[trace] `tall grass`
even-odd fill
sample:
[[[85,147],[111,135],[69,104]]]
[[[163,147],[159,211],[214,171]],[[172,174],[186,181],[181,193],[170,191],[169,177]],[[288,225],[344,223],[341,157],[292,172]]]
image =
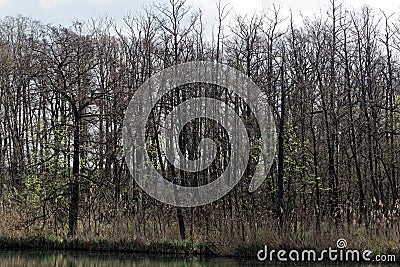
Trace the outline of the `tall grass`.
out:
[[[78,235],[74,238],[68,238],[66,228],[56,234],[51,224],[45,225],[41,222],[26,224],[28,219],[14,210],[1,210],[0,231],[0,249],[22,248],[67,249],[98,250],[124,251],[181,254],[187,255],[200,254],[210,254],[249,257],[255,257],[257,251],[266,245],[272,249],[286,248],[291,249],[309,249],[322,250],[328,247],[335,247],[337,239],[344,238],[348,241],[348,248],[364,250],[368,249],[378,253],[400,253],[400,224],[398,218],[386,218],[382,213],[375,217],[375,223],[358,223],[354,220],[335,223],[328,219],[321,221],[319,231],[315,226],[315,219],[311,216],[298,219],[294,222],[287,218],[286,223],[279,225],[278,220],[272,213],[265,214],[252,222],[230,215],[226,217],[214,215],[209,217],[209,226],[207,230],[204,223],[188,224],[189,240],[180,240],[176,220],[165,212],[164,217],[160,222],[158,213],[152,213],[144,220],[138,215],[134,218],[121,215],[101,224],[97,223],[96,228],[88,226],[88,222],[80,222]]]

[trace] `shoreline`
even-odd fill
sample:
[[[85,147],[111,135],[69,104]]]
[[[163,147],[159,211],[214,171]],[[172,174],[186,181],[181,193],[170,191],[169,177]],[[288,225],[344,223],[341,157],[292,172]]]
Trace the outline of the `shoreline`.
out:
[[[135,240],[110,240],[98,238],[92,238],[88,239],[80,238],[68,238],[64,239],[44,236],[29,237],[10,237],[0,236],[0,251],[19,251],[32,250],[55,251],[63,251],[100,252],[123,253],[154,254],[189,256],[224,256],[213,251],[208,244],[200,242],[187,240],[180,241],[176,240],[153,240],[148,242],[144,242]]]
[[[151,240],[147,242],[135,240],[114,240],[98,238],[58,238],[50,236],[38,236],[12,237],[0,236],[0,251],[32,251],[55,252],[59,251],[84,253],[85,252],[93,253],[130,254],[134,254],[158,257],[158,256],[167,257],[172,257],[193,258],[197,257],[212,258],[228,258],[241,260],[246,259],[253,260],[257,260],[257,251],[264,248],[258,240],[252,243],[240,243],[232,245],[232,251],[228,252],[219,252],[217,247],[211,243],[188,240],[175,240],[171,239],[161,240]],[[400,251],[388,249],[381,251],[374,251],[374,254],[392,254],[399,255]],[[289,249],[296,250],[313,249],[319,253],[321,249],[309,247],[294,247]],[[289,248],[282,245],[276,248],[271,246],[270,250],[288,249]],[[353,247],[352,249],[362,250],[361,248]]]

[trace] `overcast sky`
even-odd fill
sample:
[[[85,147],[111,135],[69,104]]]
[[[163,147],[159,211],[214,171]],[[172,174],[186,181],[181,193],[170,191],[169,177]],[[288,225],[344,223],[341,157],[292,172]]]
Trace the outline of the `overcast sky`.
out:
[[[165,3],[169,0],[158,0],[154,1],[138,0],[0,0],[0,17],[4,17],[10,15],[23,15],[48,23],[65,25],[69,25],[71,21],[76,19],[83,20],[104,15],[108,15],[119,21],[126,15],[130,13],[140,12],[145,7],[149,7],[153,2],[160,3]],[[228,3],[232,9],[231,18],[236,14],[241,14],[252,13],[270,7],[274,4],[280,5],[284,11],[292,10],[294,14],[300,14],[300,12],[307,16],[311,16],[321,10],[325,10],[329,5],[329,0],[222,0],[222,3]],[[400,1],[396,0],[343,0],[345,6],[358,8],[364,4],[366,4],[377,9],[382,9],[389,14],[395,11],[400,12]],[[212,23],[215,25],[216,9],[216,0],[187,0],[188,3],[194,10],[200,8],[203,12],[203,18],[207,28],[211,28]]]

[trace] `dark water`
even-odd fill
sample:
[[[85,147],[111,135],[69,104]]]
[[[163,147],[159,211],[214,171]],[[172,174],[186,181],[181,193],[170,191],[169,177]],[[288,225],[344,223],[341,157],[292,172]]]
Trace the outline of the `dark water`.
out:
[[[299,263],[290,265],[275,263],[261,263],[254,260],[243,260],[228,258],[183,258],[167,256],[124,253],[104,253],[82,252],[60,251],[0,251],[0,267],[15,267],[19,266],[40,267],[52,266],[55,267],[82,267],[87,266],[94,267],[113,266],[111,267],[138,266],[150,266],[159,267],[163,266],[172,267],[209,267],[213,266],[220,267],[249,266],[342,266],[343,264],[334,265],[314,264],[309,264]],[[347,265],[350,266],[367,266],[365,265]],[[370,265],[374,267],[379,265]],[[400,265],[391,265],[395,267]]]

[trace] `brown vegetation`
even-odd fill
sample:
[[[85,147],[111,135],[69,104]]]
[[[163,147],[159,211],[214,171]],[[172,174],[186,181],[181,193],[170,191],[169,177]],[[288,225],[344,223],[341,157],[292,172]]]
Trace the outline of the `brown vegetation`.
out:
[[[19,237],[37,233],[63,238],[102,238],[112,240],[134,240],[146,242],[165,239],[187,239],[213,244],[218,252],[224,254],[239,253],[254,245],[324,248],[342,237],[347,239],[351,247],[400,251],[400,138],[399,112],[400,60],[400,21],[397,15],[388,16],[368,7],[355,11],[345,10],[334,2],[326,15],[305,20],[301,25],[296,25],[276,9],[246,17],[239,17],[229,27],[224,25],[227,9],[220,5],[218,32],[212,39],[204,36],[201,15],[190,11],[182,0],[171,0],[170,6],[156,6],[142,16],[126,17],[123,25],[116,25],[109,19],[73,23],[69,28],[43,24],[24,17],[8,17],[0,20],[0,216],[0,236]],[[176,208],[154,201],[136,185],[125,164],[122,150],[121,133],[124,112],[135,90],[155,72],[176,64],[195,60],[206,60],[223,63],[243,71],[267,94],[278,126],[278,155],[264,184],[254,193],[247,193],[249,177],[245,177],[232,192],[216,202],[203,207],[191,208]],[[155,164],[161,169],[165,164],[165,157],[160,157]],[[151,136],[154,142],[158,135],[156,129]]]

